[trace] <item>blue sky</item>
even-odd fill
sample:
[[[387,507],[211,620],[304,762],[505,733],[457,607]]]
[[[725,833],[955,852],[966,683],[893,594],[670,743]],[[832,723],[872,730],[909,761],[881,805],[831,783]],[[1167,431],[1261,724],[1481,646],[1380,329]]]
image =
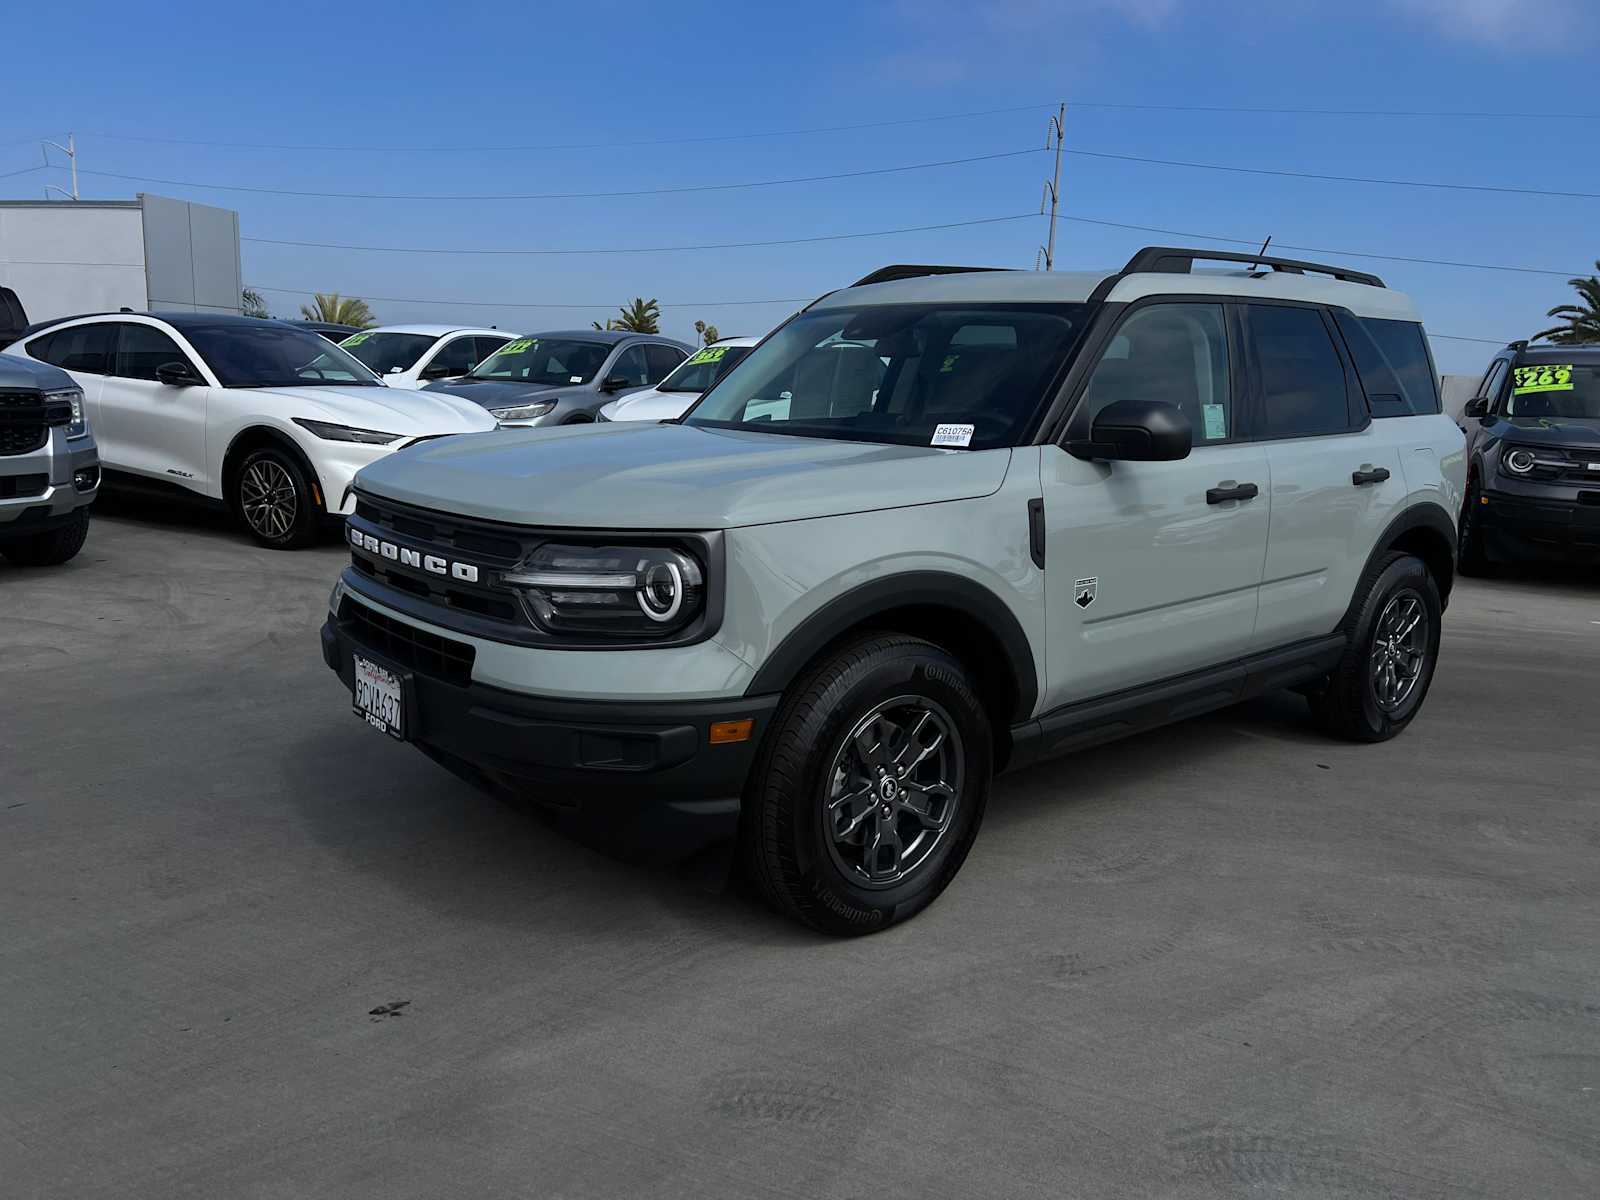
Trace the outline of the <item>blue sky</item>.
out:
[[[1069,100],[1069,148],[1285,170],[1600,192],[1600,120],[1341,116],[1168,111],[1105,104],[1597,114],[1591,79],[1600,49],[1600,6],[1589,0],[1352,0],[1332,19],[1316,0],[1223,4],[1193,0],[892,0],[886,3],[763,5],[340,6],[258,5],[232,13],[215,4],[33,6],[9,27],[0,173],[38,162],[37,137],[77,133],[84,196],[125,197],[142,190],[237,208],[246,238],[460,248],[614,248],[811,237],[1035,212],[1050,164],[1043,152],[927,170],[779,187],[608,198],[471,202],[334,199],[269,195],[103,177],[87,172],[304,191],[467,193],[639,190],[828,174],[1040,148],[1054,100]],[[1348,259],[1415,295],[1434,334],[1524,337],[1571,294],[1564,278],[1600,257],[1600,200],[1372,186],[1214,172],[1072,156],[1063,168],[1067,216],[1336,249],[1551,268],[1555,277]],[[796,306],[721,301],[807,299],[888,262],[929,261],[1031,267],[1045,227],[1035,219],[879,238],[717,251],[529,257],[415,255],[244,243],[244,273],[279,314],[293,314],[311,288],[372,297],[381,320],[468,319],[528,331],[586,324],[637,294],[662,300],[665,331],[689,338],[696,317],[732,333],[761,333]],[[1137,246],[1183,239],[1066,221],[1057,235],[1057,268],[1119,266]],[[663,145],[615,145],[881,122],[1016,107],[1018,111],[877,128]],[[463,148],[428,152],[287,150],[185,144],[181,141]],[[1436,339],[1442,370],[1478,370],[1491,347]],[[37,196],[56,171],[5,178],[0,196]],[[485,149],[579,143],[584,149]]]

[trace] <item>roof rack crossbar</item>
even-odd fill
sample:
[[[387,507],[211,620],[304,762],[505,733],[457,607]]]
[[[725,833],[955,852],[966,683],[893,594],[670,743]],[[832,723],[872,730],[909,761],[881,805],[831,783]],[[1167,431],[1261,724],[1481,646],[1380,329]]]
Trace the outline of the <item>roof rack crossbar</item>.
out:
[[[1273,271],[1298,274],[1313,273],[1327,275],[1341,281],[1385,288],[1383,280],[1377,275],[1342,267],[1251,253],[1175,247],[1146,247],[1135,254],[1124,269],[1123,274],[1148,273],[1190,274],[1195,261],[1229,262],[1270,267]]]
[[[854,287],[913,278],[938,275],[1009,270],[1011,268],[947,265],[918,265],[900,264],[882,267],[848,286]]]

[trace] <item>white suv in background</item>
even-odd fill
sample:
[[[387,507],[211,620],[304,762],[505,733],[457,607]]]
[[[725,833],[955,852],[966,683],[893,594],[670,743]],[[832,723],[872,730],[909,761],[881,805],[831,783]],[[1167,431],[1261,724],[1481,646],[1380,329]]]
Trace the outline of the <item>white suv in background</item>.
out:
[[[1451,585],[1465,468],[1463,432],[1442,412],[1428,345],[1414,305],[1367,273],[1282,259],[1153,247],[1111,275],[892,267],[818,300],[770,335],[675,424],[608,423],[423,447],[362,470],[347,533],[353,558],[332,594],[322,647],[364,721],[486,788],[517,793],[619,847],[637,839],[658,854],[736,835],[747,870],[779,909],[830,933],[868,933],[917,913],[954,878],[979,830],[993,773],[1284,688],[1301,690],[1325,729],[1364,742],[1394,737],[1417,716],[1434,673]],[[1196,259],[1241,264],[1226,272],[1195,273]]]
[[[445,394],[387,389],[367,367],[317,333],[279,321],[199,313],[127,313],[71,317],[37,328],[7,352],[63,368],[80,387],[108,483],[118,477],[165,485],[227,504],[248,531],[267,546],[288,549],[313,543],[321,515],[350,512],[349,483],[359,467],[415,442],[444,435],[494,430],[498,423],[480,407]]]
[[[752,337],[724,338],[694,353],[659,383],[650,388],[634,392],[603,406],[596,419],[603,422],[660,421],[678,418],[722,375],[735,365],[757,345],[760,339]]]
[[[489,329],[467,328],[445,325],[416,324],[384,326],[355,332],[338,343],[392,387],[419,389],[427,383],[463,376],[514,338],[515,334]]]

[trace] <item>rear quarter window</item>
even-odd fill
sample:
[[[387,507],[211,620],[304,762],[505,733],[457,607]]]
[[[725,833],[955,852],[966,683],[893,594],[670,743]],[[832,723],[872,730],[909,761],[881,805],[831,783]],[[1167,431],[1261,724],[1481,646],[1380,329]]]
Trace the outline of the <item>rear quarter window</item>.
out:
[[[1422,326],[1416,322],[1374,318],[1360,318],[1340,312],[1337,319],[1354,359],[1375,418],[1431,414],[1442,411],[1438,386]]]

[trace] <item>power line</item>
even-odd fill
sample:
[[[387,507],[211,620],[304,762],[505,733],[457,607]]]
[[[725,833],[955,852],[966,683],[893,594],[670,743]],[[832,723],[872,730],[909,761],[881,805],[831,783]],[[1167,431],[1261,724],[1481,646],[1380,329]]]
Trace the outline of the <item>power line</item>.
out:
[[[616,310],[617,304],[488,301],[390,297],[372,295],[362,292],[359,298],[378,302],[502,308]],[[700,308],[794,304],[807,304],[816,298],[812,296],[795,299],[745,300],[682,302],[658,302],[660,308]],[[317,289],[275,287],[257,284],[246,284],[257,291],[300,295],[313,295]]]
[[[252,237],[242,237],[241,241],[264,244],[316,248],[411,254],[501,256],[602,255],[769,247],[878,237],[1035,219],[1039,214],[1025,213],[928,225],[797,238],[684,245],[594,248],[554,248],[486,249],[378,246],[357,244],[316,242]]]
[[[1043,153],[1037,146],[1026,149],[905,165],[782,179],[598,192],[566,192],[519,194],[465,194],[461,195],[327,192],[281,189],[175,180],[99,171],[81,171],[88,175],[180,187],[317,198],[423,201],[512,201],[609,198],[708,192],[759,188],[901,173]]]
[[[1224,106],[1147,104],[1073,100],[1066,101],[1070,107],[1115,110],[1158,111],[1271,115],[1306,115],[1351,117],[1544,120],[1553,119],[1600,120],[1600,113],[1547,112],[1542,113],[1491,111],[1350,109],[1303,107]]]
[[[49,164],[40,164],[34,166],[6,172],[0,174],[0,178],[6,178],[49,169]]]
[[[1574,198],[1600,199],[1600,193],[1574,192],[1504,186],[1390,179],[1378,177],[1359,177],[1164,159],[1072,149],[1066,153],[1076,156],[1233,173],[1376,185]]]

